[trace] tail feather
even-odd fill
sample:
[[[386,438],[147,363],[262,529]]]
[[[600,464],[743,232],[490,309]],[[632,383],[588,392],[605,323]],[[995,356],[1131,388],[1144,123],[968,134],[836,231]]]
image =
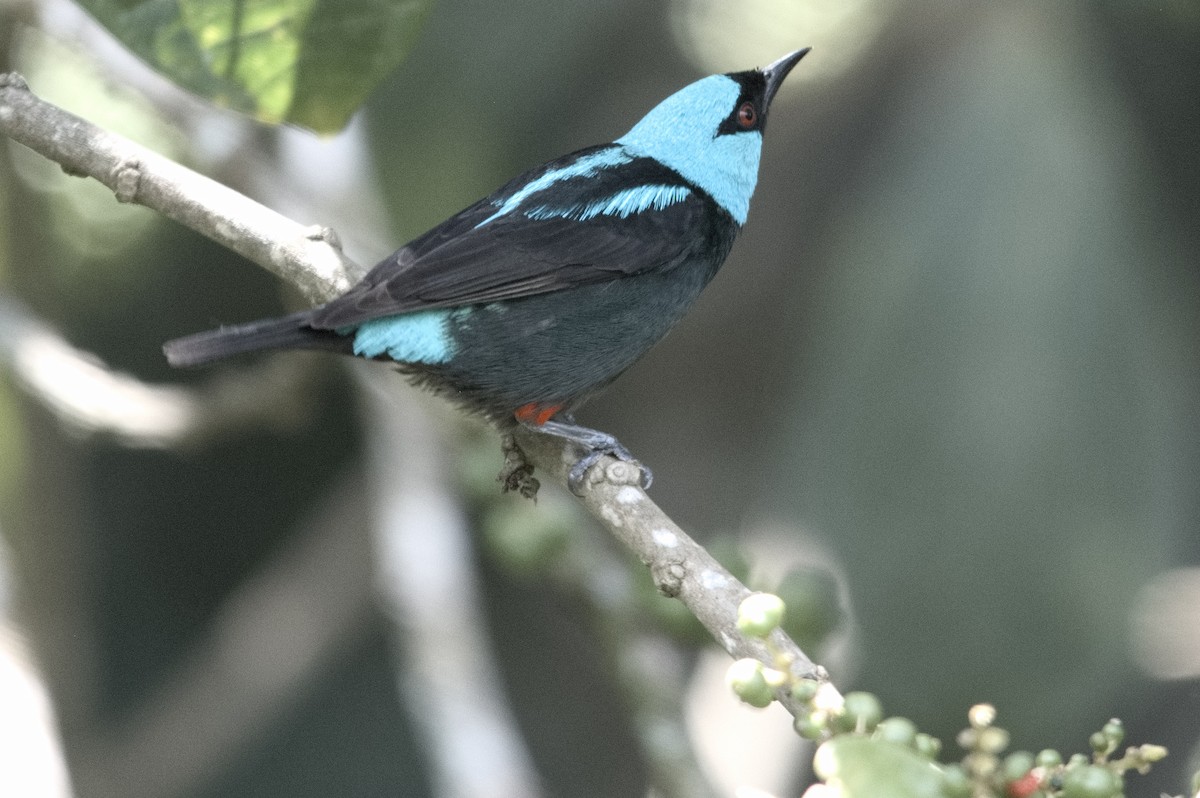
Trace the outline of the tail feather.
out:
[[[304,311],[292,315],[209,330],[166,342],[162,348],[170,365],[176,367],[197,366],[236,355],[261,350],[284,349],[315,349],[351,353],[351,339],[329,330],[317,330],[307,326],[312,312]]]

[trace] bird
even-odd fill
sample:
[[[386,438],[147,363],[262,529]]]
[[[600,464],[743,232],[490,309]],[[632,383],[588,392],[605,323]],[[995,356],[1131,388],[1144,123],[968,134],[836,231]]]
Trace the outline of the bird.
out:
[[[190,367],[253,351],[291,349],[321,350],[388,362],[420,384],[509,431],[521,426],[564,439],[581,452],[568,472],[568,487],[579,494],[587,471],[606,454],[639,466],[642,488],[648,488],[653,476],[613,435],[578,424],[574,415],[579,406],[625,371],[675,325],[718,271],[744,223],[756,184],[768,110],[783,81],[811,47],[789,53],[764,68],[706,76],[669,95],[615,141],[581,149],[528,170],[387,256],[344,294],[324,304],[281,317],[222,327],[165,342],[163,349],[170,366]]]

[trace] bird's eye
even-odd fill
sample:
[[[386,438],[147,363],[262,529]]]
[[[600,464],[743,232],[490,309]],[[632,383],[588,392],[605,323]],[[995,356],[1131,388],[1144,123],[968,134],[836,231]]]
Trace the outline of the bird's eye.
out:
[[[753,104],[747,101],[742,104],[738,109],[736,115],[738,124],[744,129],[749,129],[753,128],[757,121],[757,112]]]

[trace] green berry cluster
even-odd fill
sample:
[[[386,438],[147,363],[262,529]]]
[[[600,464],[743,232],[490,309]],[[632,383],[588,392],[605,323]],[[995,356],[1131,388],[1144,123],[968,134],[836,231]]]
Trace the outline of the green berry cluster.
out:
[[[1148,744],[1128,747],[1120,757],[1115,756],[1124,741],[1125,733],[1123,724],[1115,717],[1088,738],[1093,755],[1075,754],[1065,760],[1059,752],[1052,749],[1042,750],[1034,759],[1034,765],[1026,778],[1031,787],[1028,791],[1013,798],[1040,798],[1047,795],[1056,798],[1121,798],[1124,794],[1125,774],[1131,770],[1145,774],[1153,763],[1160,761],[1168,754],[1163,746]],[[1032,786],[1035,778],[1038,785]]]
[[[742,601],[739,607],[737,623],[738,628],[744,635],[764,640],[773,655],[774,666],[769,666],[756,659],[745,658],[735,661],[730,667],[726,677],[727,684],[744,703],[760,708],[768,706],[775,698],[776,692],[787,685],[793,678],[790,672],[790,662],[771,645],[769,638],[772,632],[783,623],[785,612],[784,602],[777,596],[769,593],[753,593]]]
[[[755,592],[740,604],[737,625],[742,634],[763,640],[776,659],[771,665],[747,657],[731,664],[726,682],[744,703],[763,708],[784,693],[801,708],[794,721],[795,731],[806,740],[827,740],[817,753],[816,772],[839,782],[840,796],[859,795],[858,791],[846,788],[853,780],[850,774],[870,773],[870,762],[887,762],[892,774],[907,767],[913,784],[921,781],[943,798],[1123,798],[1125,774],[1131,770],[1143,773],[1168,754],[1164,747],[1150,744],[1129,747],[1118,757],[1126,733],[1120,720],[1112,719],[1089,738],[1092,755],[1076,754],[1065,760],[1056,750],[1005,752],[1009,744],[1009,732],[995,725],[996,709],[983,703],[968,710],[968,725],[956,739],[965,752],[960,763],[936,765],[941,746],[940,740],[918,731],[911,719],[885,716],[880,699],[867,692],[850,692],[843,697],[827,682],[793,676],[786,658],[776,653],[769,636],[784,623],[785,604],[777,595]],[[1192,793],[1200,798],[1200,773]]]
[[[1151,764],[1164,758],[1168,752],[1162,746],[1150,745],[1131,747],[1117,760],[1112,758],[1124,740],[1124,729],[1120,719],[1112,719],[1089,738],[1092,755],[1076,754],[1066,759],[1057,750],[1045,749],[1035,755],[1027,751],[1017,751],[1001,756],[1008,743],[1009,733],[994,725],[995,709],[984,704],[972,708],[968,716],[970,726],[959,734],[958,742],[967,751],[960,764],[946,766],[944,770],[953,789],[946,790],[949,798],[990,798],[995,795],[1010,798],[1121,798],[1124,794],[1124,774],[1131,769],[1145,774]]]

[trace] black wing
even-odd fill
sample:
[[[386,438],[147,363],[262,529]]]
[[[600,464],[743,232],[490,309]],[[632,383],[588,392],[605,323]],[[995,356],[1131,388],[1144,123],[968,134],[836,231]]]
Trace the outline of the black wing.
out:
[[[707,240],[703,233],[713,224],[735,226],[733,220],[705,194],[668,168],[649,158],[632,158],[615,168],[598,169],[586,178],[558,181],[549,190],[531,194],[505,214],[498,213],[505,201],[542,175],[614,146],[606,145],[577,152],[518,177],[491,196],[457,214],[382,261],[350,292],[312,311],[310,326],[320,329],[334,329],[401,312],[482,303],[550,292],[656,269],[671,269]],[[680,197],[663,207],[627,215],[597,214],[581,220],[579,210],[641,185],[677,186]]]

